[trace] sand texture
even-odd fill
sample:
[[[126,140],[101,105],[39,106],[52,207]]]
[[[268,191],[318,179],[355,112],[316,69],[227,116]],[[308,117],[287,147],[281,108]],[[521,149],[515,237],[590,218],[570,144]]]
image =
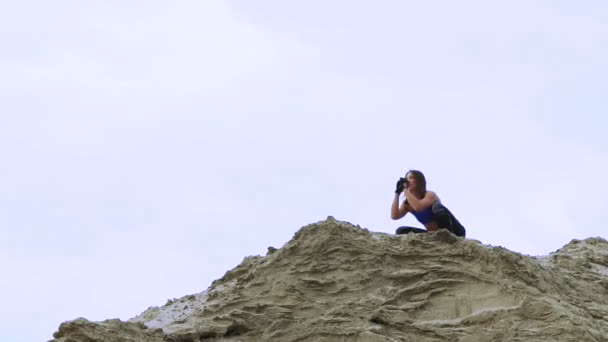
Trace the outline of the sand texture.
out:
[[[248,257],[238,266],[213,283],[206,291],[173,301],[162,307],[152,307],[127,322],[118,321],[90,322],[82,318],[61,324],[53,342],[105,342],[148,341],[188,342],[211,341],[378,341],[459,341],[463,342],[508,341],[608,341],[608,242],[600,237],[574,241],[545,257],[524,256],[501,247],[487,246],[475,240],[458,238],[444,230],[430,234],[393,235],[373,232],[330,217],[326,220],[303,227],[280,249],[269,249],[268,255]]]

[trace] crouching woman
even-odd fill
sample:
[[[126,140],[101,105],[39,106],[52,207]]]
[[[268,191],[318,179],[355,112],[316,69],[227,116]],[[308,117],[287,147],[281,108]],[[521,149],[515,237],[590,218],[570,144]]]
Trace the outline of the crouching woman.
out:
[[[416,218],[427,230],[418,228],[404,226],[397,229],[395,234],[405,234],[411,232],[418,233],[433,232],[443,228],[448,230],[457,236],[465,237],[466,233],[465,229],[449,210],[443,205],[435,192],[426,190],[426,180],[422,172],[415,170],[411,170],[407,172],[406,176],[398,181],[391,209],[391,217],[394,221],[400,219],[408,213],[412,213]],[[405,200],[400,204],[400,196],[402,192],[405,196]]]

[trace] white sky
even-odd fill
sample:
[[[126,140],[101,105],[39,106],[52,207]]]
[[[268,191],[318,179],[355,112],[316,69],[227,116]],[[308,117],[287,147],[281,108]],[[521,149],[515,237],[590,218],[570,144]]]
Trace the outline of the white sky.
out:
[[[389,215],[396,180],[411,168],[423,170],[430,186],[466,227],[468,237],[531,255],[548,254],[574,239],[607,235],[603,215],[608,209],[608,144],[607,131],[608,51],[608,4],[604,1],[300,1],[181,1],[8,1],[0,5],[0,265],[3,278],[0,341],[48,340],[61,322],[82,316],[92,320],[129,319],[153,305],[162,305],[169,299],[202,291],[248,255],[264,254],[268,246],[282,247],[300,227],[332,216],[375,231],[391,233],[400,225],[420,225],[411,217],[392,222]]]

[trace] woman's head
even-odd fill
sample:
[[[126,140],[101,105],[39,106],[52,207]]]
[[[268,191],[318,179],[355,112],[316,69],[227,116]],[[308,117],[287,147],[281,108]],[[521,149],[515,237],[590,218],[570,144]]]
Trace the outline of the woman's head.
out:
[[[415,170],[411,170],[407,172],[405,177],[409,183],[408,188],[411,191],[415,191],[421,194],[426,194],[426,180],[424,175],[421,171]]]

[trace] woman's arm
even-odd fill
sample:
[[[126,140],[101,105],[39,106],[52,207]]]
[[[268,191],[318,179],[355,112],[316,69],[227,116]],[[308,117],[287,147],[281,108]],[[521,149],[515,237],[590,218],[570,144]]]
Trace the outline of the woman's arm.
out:
[[[435,193],[431,191],[427,191],[424,197],[421,199],[416,198],[407,188],[404,192],[408,203],[414,211],[418,212],[427,208],[431,206],[439,198]]]
[[[409,210],[410,208],[408,204],[404,202],[399,207],[399,196],[400,196],[397,192],[394,197],[394,198],[391,209],[391,217],[393,220],[397,220],[405,216]]]

